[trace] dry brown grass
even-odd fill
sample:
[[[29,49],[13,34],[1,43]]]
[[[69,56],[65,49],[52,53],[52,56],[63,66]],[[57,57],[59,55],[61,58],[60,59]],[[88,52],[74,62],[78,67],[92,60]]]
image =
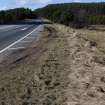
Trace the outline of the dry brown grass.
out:
[[[87,29],[82,29],[77,31],[83,36],[81,37],[84,37],[88,39],[97,43],[97,47],[100,49],[101,49],[105,50],[105,31],[89,30]]]
[[[69,48],[70,53],[68,54],[71,56],[68,56],[69,60],[69,66],[70,64],[69,73],[69,85],[67,91],[68,98],[67,105],[104,105],[105,103],[105,84],[104,80],[105,76],[105,49],[104,51],[105,45],[105,32],[99,31],[90,30],[84,29],[79,30],[71,29],[69,27],[58,25],[59,29],[63,32],[65,37],[67,37]]]

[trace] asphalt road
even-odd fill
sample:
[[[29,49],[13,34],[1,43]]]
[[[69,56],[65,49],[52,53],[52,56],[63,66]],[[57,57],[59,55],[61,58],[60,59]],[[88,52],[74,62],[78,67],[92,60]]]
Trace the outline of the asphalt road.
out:
[[[4,25],[0,25],[0,51],[4,49],[8,46],[20,39],[30,33],[37,27],[40,25],[35,23],[34,24],[33,20],[31,21],[29,21],[25,22],[27,21],[17,24],[12,24]]]

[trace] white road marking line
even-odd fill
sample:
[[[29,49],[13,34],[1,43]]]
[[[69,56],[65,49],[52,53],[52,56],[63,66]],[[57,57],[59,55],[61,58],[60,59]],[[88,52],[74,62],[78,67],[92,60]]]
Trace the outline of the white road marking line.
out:
[[[16,48],[10,48],[7,50],[16,50],[21,49],[25,49],[27,47],[18,47]]]
[[[24,29],[20,29],[23,31],[29,29],[27,28],[22,28]]]
[[[5,27],[0,28],[0,31],[3,31],[5,28],[6,30],[7,31],[14,29],[21,28],[23,26],[16,25],[15,26],[11,26]]]
[[[17,25],[10,25],[8,26],[0,26],[0,30],[5,29],[12,28],[13,27],[17,28],[21,26]]]
[[[6,29],[4,28],[15,27],[13,26],[3,26],[1,27],[0,28],[1,29]]]
[[[40,25],[28,34],[20,39],[11,44],[2,50],[1,49],[0,53],[2,53],[8,49],[21,41],[30,35],[40,27],[42,25]]]
[[[22,41],[19,43],[28,43],[33,41]]]

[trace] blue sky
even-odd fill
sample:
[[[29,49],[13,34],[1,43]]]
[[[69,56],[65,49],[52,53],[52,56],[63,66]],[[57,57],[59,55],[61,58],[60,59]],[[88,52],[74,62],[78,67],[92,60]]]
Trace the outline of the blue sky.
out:
[[[0,10],[11,9],[9,8],[23,7],[27,7],[33,9],[39,8],[44,6],[48,4],[57,3],[63,3],[67,2],[65,3],[70,2],[68,3],[73,2],[105,2],[105,0],[0,0]]]

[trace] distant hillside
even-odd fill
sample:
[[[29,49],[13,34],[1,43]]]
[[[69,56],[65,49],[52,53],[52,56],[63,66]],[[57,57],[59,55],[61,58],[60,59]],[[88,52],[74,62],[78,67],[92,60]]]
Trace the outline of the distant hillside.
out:
[[[29,18],[35,18],[36,16],[33,12],[33,11],[27,8],[14,8],[16,9],[11,9],[3,11],[0,11],[0,24],[2,24],[14,21],[21,20]]]
[[[46,6],[46,7],[35,10],[35,14],[36,13],[40,16],[47,18],[55,22],[62,23],[68,25],[69,25],[70,22],[84,22],[90,24],[105,24],[105,2],[101,2],[103,3],[73,3],[57,4],[53,4]]]

